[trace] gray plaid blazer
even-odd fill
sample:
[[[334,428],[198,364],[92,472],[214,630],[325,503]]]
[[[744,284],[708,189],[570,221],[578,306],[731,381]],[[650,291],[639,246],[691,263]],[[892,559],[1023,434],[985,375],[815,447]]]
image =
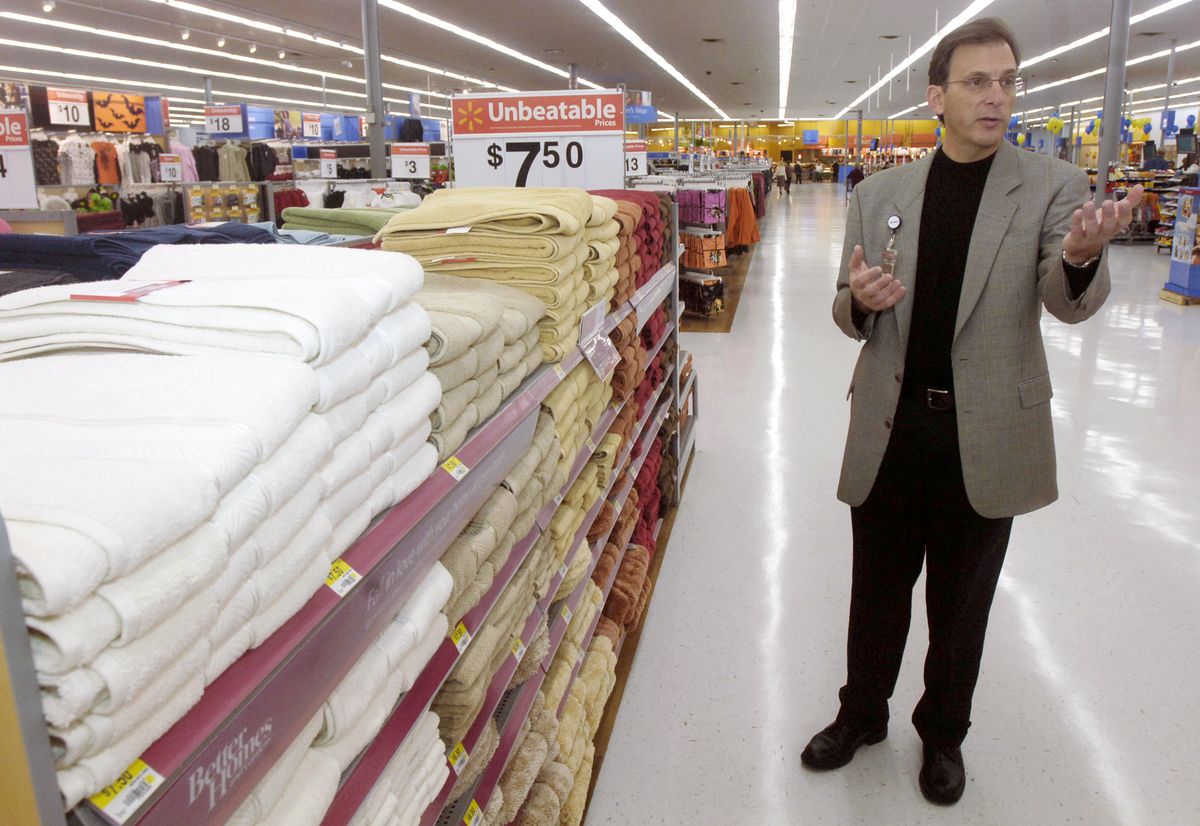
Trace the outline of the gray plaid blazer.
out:
[[[1042,305],[1061,321],[1076,324],[1097,312],[1111,290],[1106,255],[1088,290],[1074,301],[1069,298],[1062,263],[1062,240],[1069,229],[1072,213],[1090,197],[1086,173],[1067,163],[1004,144],[996,155],[984,190],[969,249],[952,348],[956,410],[965,487],[973,508],[989,519],[1011,516],[1041,508],[1057,499],[1056,465],[1050,404],[1052,390],[1039,324]],[[873,175],[855,188],[849,208],[845,241],[833,309],[834,322],[852,339],[864,341],[850,387],[851,416],[838,493],[839,499],[853,506],[861,505],[871,492],[889,440],[901,388],[911,320],[922,207],[932,153],[923,160]],[[895,243],[899,254],[896,275],[909,291],[901,303],[854,326],[847,269],[854,245],[862,244],[868,264],[877,265],[890,236],[886,221],[893,213],[903,220]]]

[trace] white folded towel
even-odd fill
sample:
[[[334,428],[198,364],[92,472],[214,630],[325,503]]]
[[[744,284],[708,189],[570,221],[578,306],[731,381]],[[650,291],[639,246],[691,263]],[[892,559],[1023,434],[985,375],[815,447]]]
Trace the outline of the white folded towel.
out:
[[[247,440],[258,449],[255,463],[265,460],[282,444],[317,400],[317,385],[311,369],[287,359],[267,355],[210,353],[185,359],[141,353],[82,352],[0,363],[0,418],[42,419],[93,427],[122,423],[142,428],[175,426],[183,429],[189,439],[207,429],[219,429]]]
[[[121,648],[107,647],[87,665],[60,675],[38,675],[44,690],[61,703],[61,707],[51,707],[56,716],[50,723],[64,728],[90,711],[108,715],[115,712],[193,646],[204,647],[207,658],[207,632],[217,619],[217,603],[210,591],[204,591],[190,599],[149,633]],[[65,720],[57,714],[63,707],[71,713]]]
[[[322,722],[319,713],[309,721],[296,739],[286,748],[277,761],[243,801],[225,826],[254,826],[271,811],[283,796],[287,786],[303,760]]]
[[[406,255],[379,256],[375,251],[328,247],[244,244],[182,246],[160,245],[151,248],[124,276],[123,280],[150,281],[165,279],[192,280],[262,278],[281,278],[289,281],[324,280],[333,281],[359,292],[364,301],[375,303],[380,293],[388,295],[388,309],[392,309],[412,296],[423,285],[423,269],[415,259]]]
[[[404,465],[373,492],[370,498],[372,510],[377,514],[401,502],[421,485],[436,470],[438,457],[436,448],[425,442]]]
[[[317,366],[328,363],[361,338],[389,310],[389,298],[377,295],[372,302],[363,298],[371,279],[344,277],[335,279],[243,279],[192,281],[141,295],[137,301],[72,301],[70,295],[80,293],[117,296],[155,281],[90,282],[85,291],[72,284],[34,288],[0,297],[0,359],[70,349],[120,348],[179,355],[218,350],[285,355]]]
[[[256,647],[261,644],[290,619],[303,607],[315,592],[323,586],[328,575],[332,560],[326,548],[312,560],[309,566],[274,602],[262,609],[251,621],[252,647]],[[321,531],[333,532],[327,522],[321,519]]]
[[[350,826],[364,826],[375,823],[391,823],[385,815],[393,805],[398,806],[398,798],[394,790],[397,785],[417,775],[428,761],[428,755],[432,747],[437,749],[439,758],[445,761],[437,729],[438,717],[430,710],[419,718],[387,765],[351,820]],[[399,815],[398,808],[393,815]]]
[[[205,686],[211,685],[227,669],[252,647],[254,640],[253,630],[248,622],[244,626],[234,631],[224,643],[218,645],[214,644],[207,663],[204,670]]]
[[[332,530],[328,522],[322,514],[314,513],[305,525],[284,549],[269,562],[254,573],[250,581],[256,593],[256,605],[266,606],[275,602],[297,578],[310,568],[314,559],[321,555],[329,564],[328,545]]]
[[[61,674],[89,662],[121,634],[121,618],[107,601],[93,596],[77,608],[65,614],[48,618],[26,617],[35,666],[40,674]]]
[[[412,686],[420,676],[437,651],[449,630],[449,624],[446,615],[438,612],[434,617],[428,629],[426,629],[417,645],[409,652],[401,662],[398,671],[404,675],[406,690]]]
[[[346,399],[365,390],[376,376],[396,365],[415,350],[420,349],[429,336],[430,330],[429,315],[418,305],[410,301],[380,319],[361,339],[330,362],[316,367],[315,374],[319,389],[319,398],[315,408],[319,412],[325,412]]]
[[[260,822],[261,826],[316,826],[320,824],[336,795],[342,769],[332,757],[321,750],[311,748],[307,750],[276,804]]]
[[[175,693],[192,685],[203,671],[209,652],[205,646],[194,646],[183,651],[180,658],[153,679],[131,700],[109,714],[90,713],[68,728],[50,727],[50,737],[58,768],[65,768],[86,757],[95,755],[137,728],[149,710],[168,702]]]
[[[203,691],[203,675],[197,675],[160,705],[145,709],[142,722],[124,737],[98,753],[83,759],[73,766],[57,773],[66,809],[72,808],[84,798],[101,790],[113,782],[128,768],[129,764],[164,734],[198,702]]]
[[[133,460],[86,461],[46,457],[37,462],[14,465],[0,458],[6,472],[0,475],[0,512],[4,512],[26,613],[36,616],[60,615],[87,599],[100,584],[131,571],[156,554],[188,536],[217,506],[220,491],[212,475],[193,465]]]

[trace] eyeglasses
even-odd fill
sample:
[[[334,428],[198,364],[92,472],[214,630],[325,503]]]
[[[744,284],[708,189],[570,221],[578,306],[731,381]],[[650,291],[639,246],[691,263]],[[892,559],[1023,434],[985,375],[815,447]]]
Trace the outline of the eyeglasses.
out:
[[[985,94],[991,88],[994,83],[998,83],[1002,91],[1009,95],[1015,95],[1023,89],[1023,78],[1016,76],[1006,76],[998,78],[994,78],[984,75],[972,75],[963,80],[957,81],[949,81],[944,85],[948,86],[957,83],[962,84],[969,93],[977,95]]]

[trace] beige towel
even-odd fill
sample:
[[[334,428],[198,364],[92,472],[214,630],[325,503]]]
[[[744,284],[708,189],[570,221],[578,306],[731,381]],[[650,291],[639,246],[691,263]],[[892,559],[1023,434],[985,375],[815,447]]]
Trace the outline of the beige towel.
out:
[[[423,290],[433,292],[453,292],[459,290],[472,290],[494,298],[505,311],[501,323],[505,329],[505,344],[512,344],[537,323],[545,312],[545,308],[536,297],[522,290],[502,284],[475,278],[463,278],[430,272],[425,275]],[[568,250],[568,254],[573,254],[580,244],[576,244]]]
[[[592,219],[594,208],[592,197],[582,190],[570,188],[539,188],[476,187],[464,189],[443,189],[435,191],[425,198],[420,207],[393,216],[376,237],[378,244],[390,235],[410,230],[435,230],[467,226],[517,234],[577,234]]]
[[[591,195],[592,203],[592,213],[587,223],[588,228],[593,228],[599,226],[603,226],[605,223],[614,219],[618,210],[618,205],[616,201],[608,197],[597,195]]]
[[[405,252],[423,264],[438,263],[440,259],[455,258],[476,258],[497,263],[516,263],[531,260],[556,260],[568,254],[584,241],[583,231],[572,235],[542,234],[538,235],[520,235],[481,227],[472,229],[469,233],[448,235],[441,231],[417,231],[392,233],[385,236],[383,246],[384,250]]]

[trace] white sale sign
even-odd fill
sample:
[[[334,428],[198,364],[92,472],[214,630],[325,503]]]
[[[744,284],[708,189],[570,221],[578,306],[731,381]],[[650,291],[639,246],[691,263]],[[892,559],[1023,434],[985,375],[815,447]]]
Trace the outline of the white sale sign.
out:
[[[458,186],[576,187],[586,189],[622,188],[624,181],[624,100],[619,90],[555,91],[455,96],[452,100],[455,181]]]
[[[391,151],[392,177],[398,179],[429,179],[431,174],[431,153],[429,145],[424,143],[392,144]]]
[[[245,124],[242,105],[229,105],[227,106],[208,106],[204,107],[205,123],[205,131],[210,134],[242,134],[245,130]]]
[[[626,141],[624,149],[625,153],[625,175],[630,176],[639,176],[648,174],[647,161],[647,141]]]
[[[27,117],[23,110],[0,110],[0,208],[22,209],[27,208],[37,209],[39,205],[37,195]]]
[[[320,139],[322,135],[320,114],[312,113],[302,113],[302,136],[305,138]]]
[[[162,182],[173,183],[177,183],[182,181],[182,160],[180,155],[176,154],[161,154],[159,158],[160,164],[160,175]]]
[[[320,177],[325,178],[337,178],[337,157],[336,150],[326,150],[324,149],[320,151]]]
[[[50,123],[54,125],[71,126],[91,126],[87,97],[87,93],[82,91],[47,88],[47,95]]]

